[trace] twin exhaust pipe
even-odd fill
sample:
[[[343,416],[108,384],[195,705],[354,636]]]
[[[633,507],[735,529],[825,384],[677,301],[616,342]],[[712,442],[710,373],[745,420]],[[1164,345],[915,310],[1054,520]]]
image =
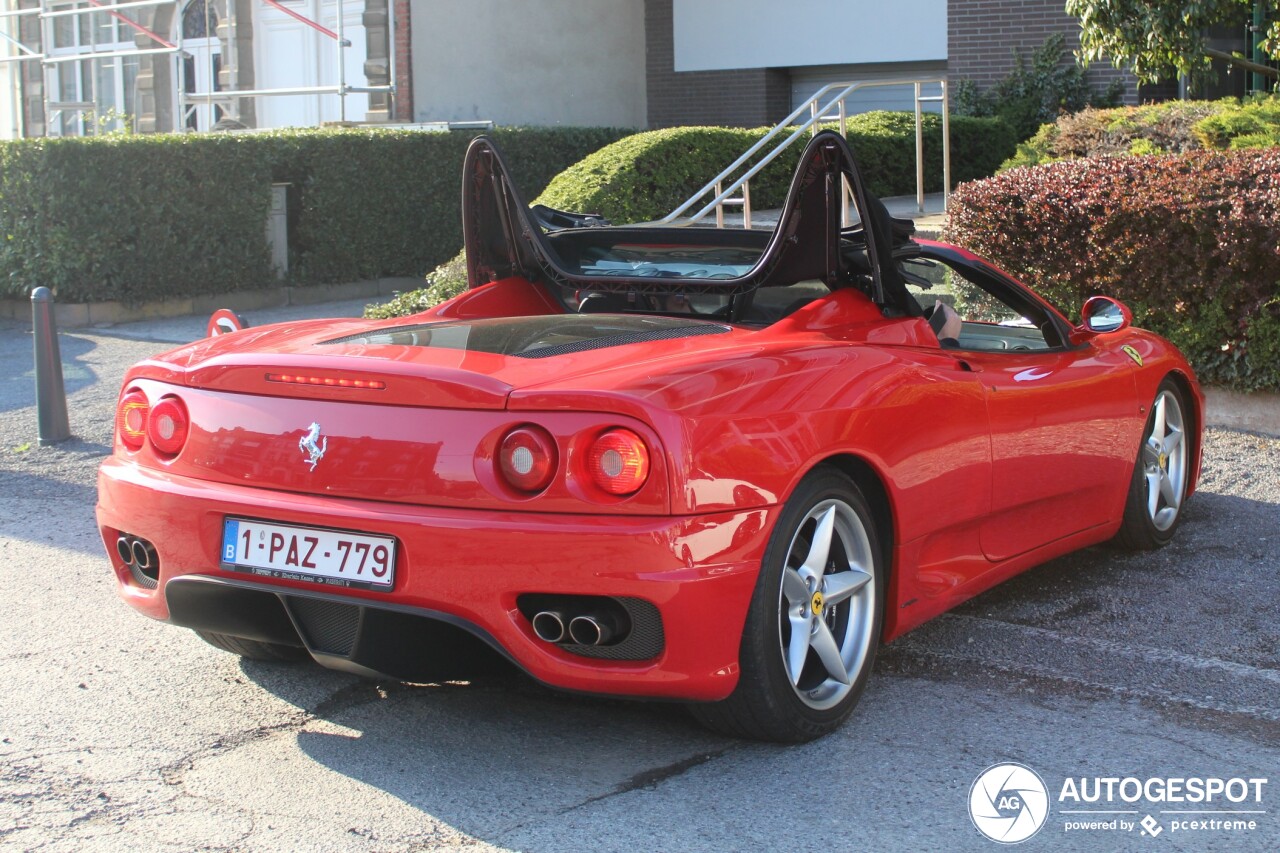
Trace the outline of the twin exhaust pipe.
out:
[[[160,572],[159,557],[153,544],[132,534],[121,533],[115,543],[116,553],[134,582],[139,586],[146,589],[158,589]]]
[[[155,553],[153,546],[143,540],[121,534],[116,543],[117,553],[124,564],[136,566],[140,571],[147,572],[158,562]]]
[[[570,642],[578,645],[591,646],[606,645],[617,636],[618,632],[614,619],[604,613],[593,613],[574,616],[566,621],[566,614],[552,610],[544,610],[535,614],[531,621],[534,633],[545,642],[559,644]]]

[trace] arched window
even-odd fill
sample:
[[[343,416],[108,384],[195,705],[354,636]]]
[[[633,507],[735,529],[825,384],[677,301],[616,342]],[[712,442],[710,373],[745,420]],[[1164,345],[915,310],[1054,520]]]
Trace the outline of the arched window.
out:
[[[218,16],[217,9],[206,0],[191,0],[184,9],[182,24],[182,34],[184,39],[201,39],[215,37],[218,23]]]
[[[179,55],[183,73],[183,91],[188,95],[197,95],[220,91],[219,75],[222,67],[221,42],[217,37],[218,13],[214,0],[190,0],[183,9],[181,21],[182,37],[182,51]],[[192,130],[210,130],[224,114],[224,108],[208,97],[202,98],[197,97],[183,106],[181,127]]]

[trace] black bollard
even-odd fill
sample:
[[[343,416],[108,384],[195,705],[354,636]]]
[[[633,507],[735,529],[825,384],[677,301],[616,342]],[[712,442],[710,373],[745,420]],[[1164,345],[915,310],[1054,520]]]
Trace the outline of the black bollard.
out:
[[[68,419],[62,367],[53,311],[53,300],[51,292],[47,287],[33,288],[31,295],[33,318],[36,392],[38,413],[38,445],[45,446],[63,441],[71,436]]]

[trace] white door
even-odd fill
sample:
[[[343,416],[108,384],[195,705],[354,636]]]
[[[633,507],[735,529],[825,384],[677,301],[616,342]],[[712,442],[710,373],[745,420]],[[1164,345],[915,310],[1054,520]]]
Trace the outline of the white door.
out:
[[[188,56],[179,56],[178,61],[183,62],[183,84],[187,93],[208,95],[219,90],[218,73],[221,67],[221,42],[215,38],[183,40],[183,50]],[[223,109],[208,98],[198,98],[185,105],[183,127],[193,130],[204,131],[210,130],[223,115]]]
[[[336,87],[341,83],[338,63],[339,47],[332,37],[268,4],[255,6],[256,89],[305,89],[323,86]],[[351,46],[341,50],[345,66],[345,83],[352,86],[366,86],[363,67],[366,55],[365,31],[362,23],[363,1],[357,0],[341,3],[337,0],[281,0],[281,5],[336,34],[339,6],[343,8],[343,36]],[[336,93],[261,96],[256,100],[259,127],[314,126],[324,121],[338,121],[343,115],[342,99]],[[345,100],[345,119],[362,122],[368,109],[368,95],[350,93]]]

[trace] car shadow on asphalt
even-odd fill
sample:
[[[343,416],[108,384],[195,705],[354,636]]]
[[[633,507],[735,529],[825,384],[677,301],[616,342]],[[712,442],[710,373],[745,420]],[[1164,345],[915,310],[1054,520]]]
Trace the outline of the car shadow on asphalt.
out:
[[[782,747],[727,740],[700,729],[678,705],[607,699],[556,692],[512,671],[464,682],[421,684],[334,677],[332,672],[243,661],[242,673],[261,688],[308,712],[294,730],[298,749],[319,767],[362,782],[457,830],[496,844],[516,844],[547,822],[573,821],[574,811],[633,791],[644,790],[731,753],[747,756],[767,788],[775,770],[782,790],[788,769],[854,739],[859,743],[892,725],[893,712],[884,703],[922,678],[946,693],[968,689],[935,674],[899,671],[890,646],[850,724],[833,736],[802,747]],[[1274,504],[1207,492],[1188,505],[1177,539],[1162,550],[1132,554],[1102,545],[1048,562],[962,605],[957,612],[1012,623],[1173,649],[1235,633],[1236,622],[1215,614],[1213,589],[1238,578],[1242,563],[1255,564],[1257,597],[1272,605],[1280,601],[1272,563],[1256,561],[1258,547],[1273,558],[1280,536],[1271,536],[1280,520],[1252,527],[1262,545],[1239,547],[1221,538],[1233,525],[1274,516]],[[1241,551],[1214,564],[1201,558],[1214,548]],[[315,681],[329,677],[327,697],[318,700]],[[984,688],[1001,691],[1000,684],[982,682]],[[1187,596],[1203,598],[1189,608]],[[1220,644],[1213,653],[1231,656]]]
[[[1272,613],[1280,606],[1280,580],[1273,568],[1280,563],[1280,517],[1273,503],[1203,491],[1186,504],[1180,526],[1171,543],[1152,551],[1131,552],[1106,543],[1069,554],[1026,571],[960,605],[954,613],[977,615],[1058,630],[1113,634],[1159,645],[1181,638],[1202,639],[1206,633],[1234,632],[1243,614],[1239,597],[1244,588],[1257,609]],[[1171,623],[1171,612],[1180,617]]]
[[[297,732],[298,747],[317,764],[379,789],[460,830],[496,843],[533,815],[564,814],[580,806],[651,785],[733,750],[785,751],[789,748],[730,741],[701,730],[678,705],[595,698],[553,691],[513,672],[470,681],[426,685],[356,680],[308,709],[312,716]],[[1177,538],[1162,550],[1133,554],[1101,545],[1048,562],[962,605],[956,612],[1052,630],[1194,651],[1205,633],[1234,632],[1231,622],[1189,607],[1181,598],[1189,594],[1207,596],[1200,604],[1212,606],[1212,590],[1239,567],[1207,565],[1197,557],[1213,546],[1231,520],[1275,511],[1270,503],[1206,493],[1189,505]],[[305,680],[272,666],[245,661],[243,673],[264,689],[305,708]],[[891,645],[873,680],[868,696],[876,694],[876,683],[911,675],[898,673]],[[1273,582],[1259,586],[1260,594],[1280,601],[1280,591]],[[1185,628],[1170,627],[1169,613],[1185,618]],[[865,717],[865,700],[854,716]],[[802,749],[822,749],[820,741]],[[875,725],[874,719],[849,724]]]
[[[566,694],[546,688],[513,669],[465,682],[417,684],[357,679],[310,709],[313,719],[296,733],[298,748],[317,764],[385,792],[460,831],[498,844],[500,836],[531,818],[557,814],[633,790],[648,787],[744,745],[701,729],[679,704],[631,701]],[[241,669],[248,678],[288,702],[308,691],[293,672],[282,672],[280,666],[244,661]]]

